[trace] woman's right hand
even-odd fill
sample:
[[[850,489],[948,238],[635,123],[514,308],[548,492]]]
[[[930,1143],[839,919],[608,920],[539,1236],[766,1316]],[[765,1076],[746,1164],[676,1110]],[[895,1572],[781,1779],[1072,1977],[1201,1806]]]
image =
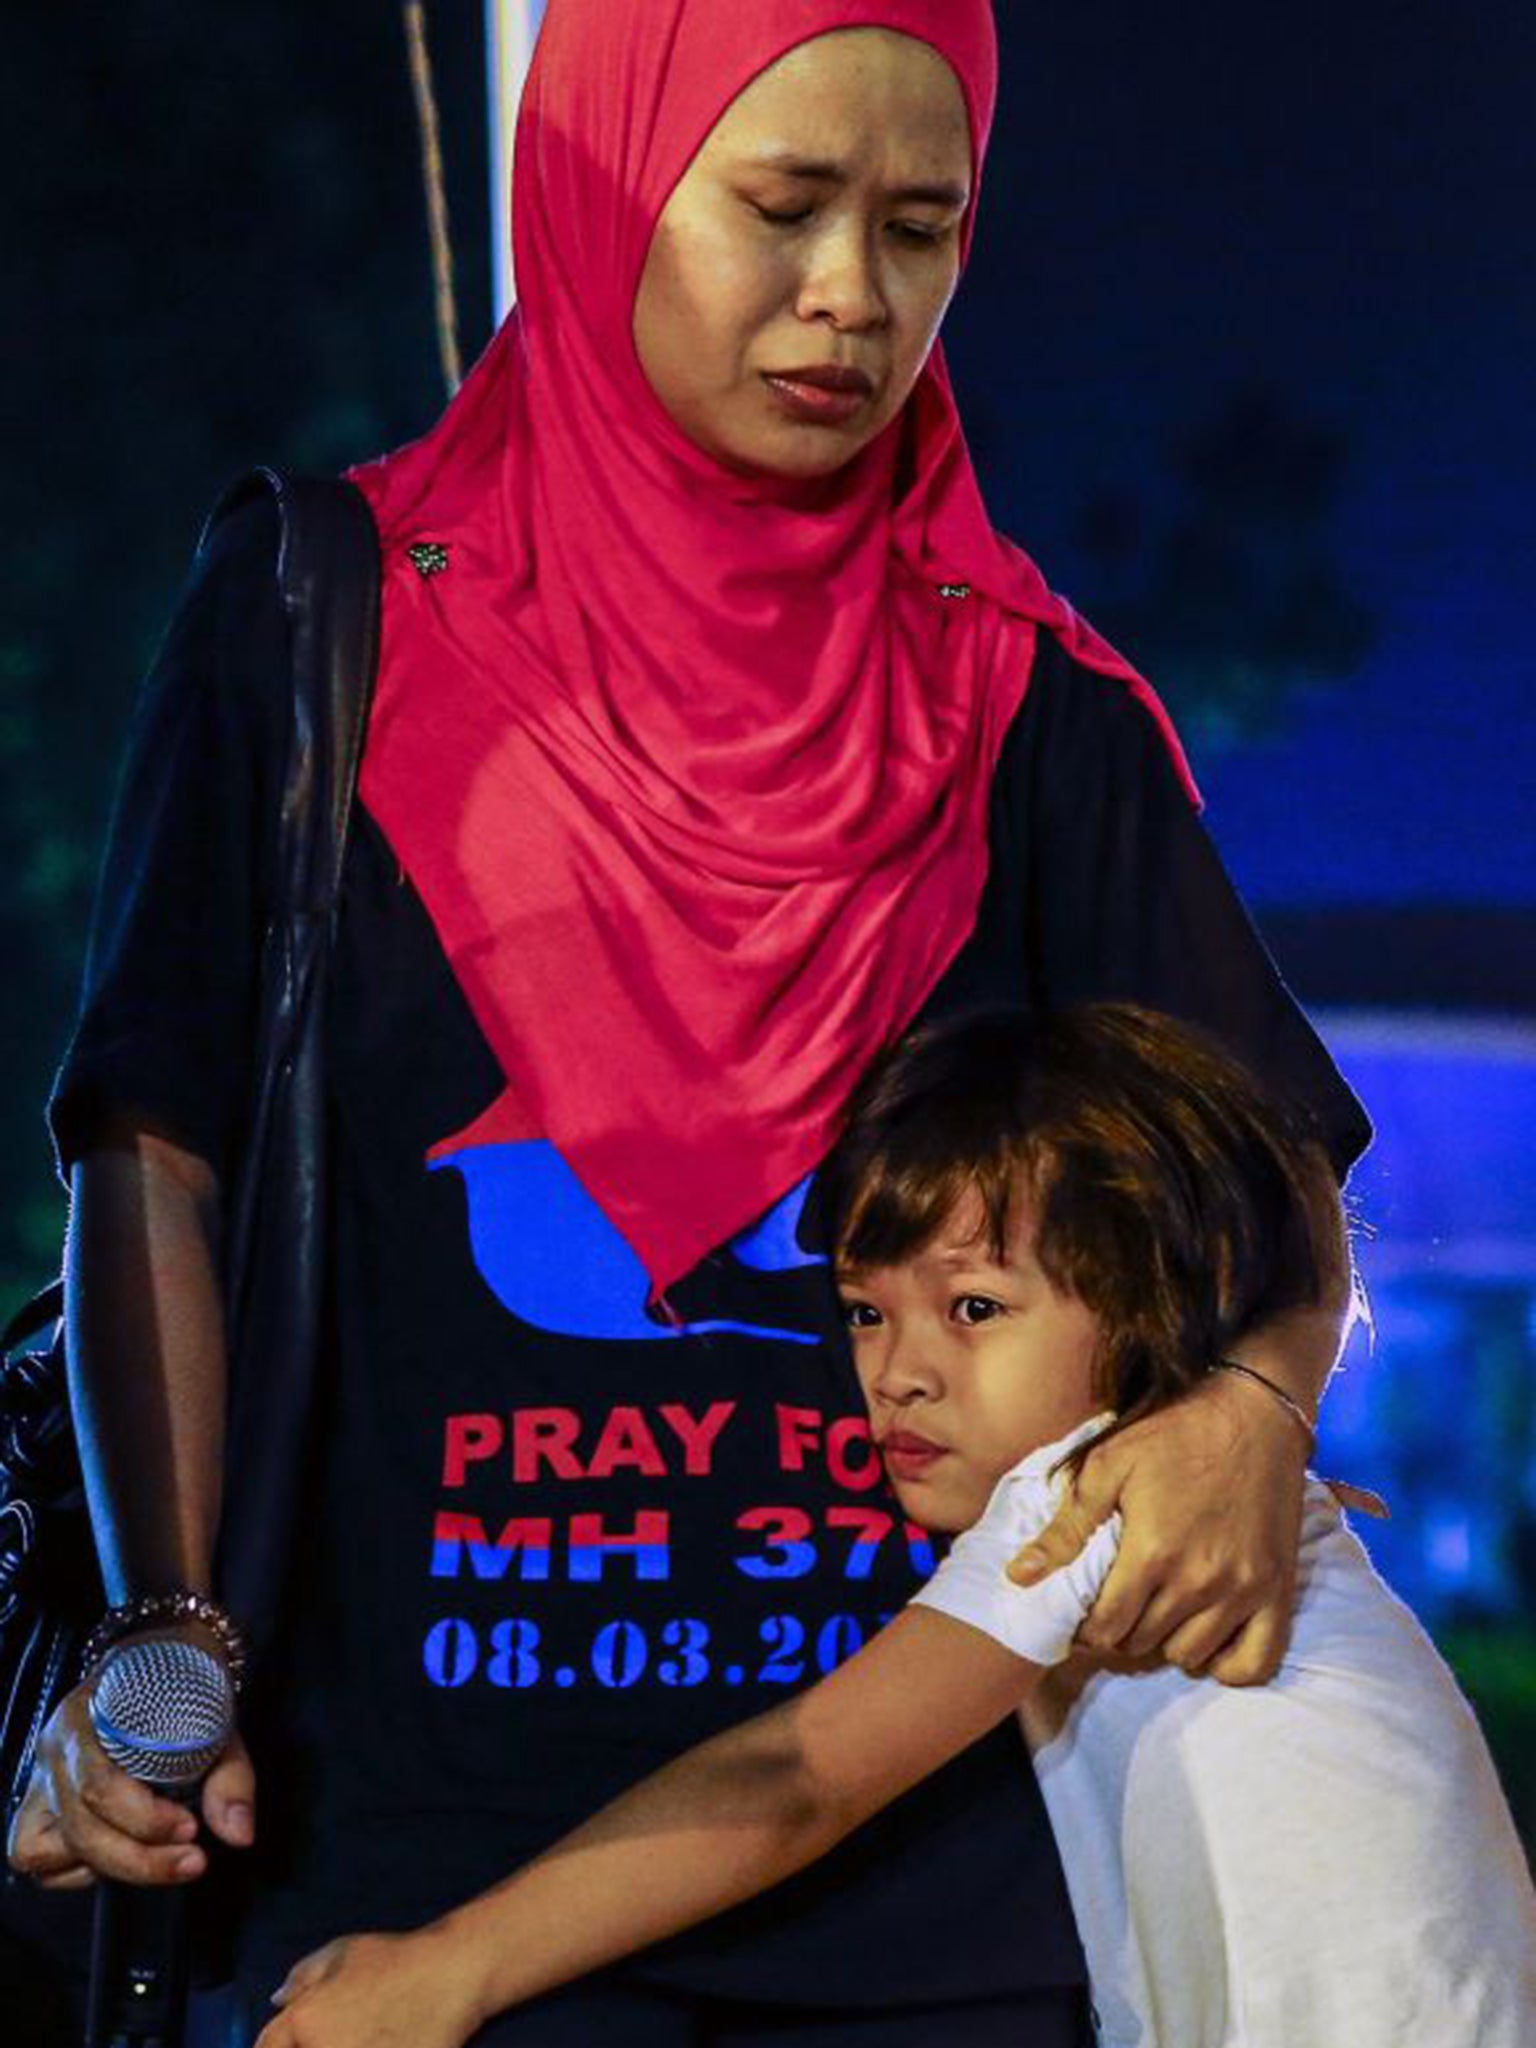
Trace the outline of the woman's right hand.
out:
[[[87,1679],[61,1701],[41,1735],[31,1780],[12,1826],[7,1850],[11,1867],[47,1890],[78,1889],[102,1877],[140,1885],[169,1885],[196,1880],[207,1868],[207,1854],[198,1844],[198,1813],[152,1790],[113,1764],[98,1743],[88,1712],[93,1683]],[[210,1833],[233,1848],[247,1847],[254,1840],[255,1778],[249,1755],[237,1732],[200,1790],[198,1809]],[[186,1637],[210,1648],[208,1637],[188,1630]],[[184,1632],[159,1630],[160,1637]]]

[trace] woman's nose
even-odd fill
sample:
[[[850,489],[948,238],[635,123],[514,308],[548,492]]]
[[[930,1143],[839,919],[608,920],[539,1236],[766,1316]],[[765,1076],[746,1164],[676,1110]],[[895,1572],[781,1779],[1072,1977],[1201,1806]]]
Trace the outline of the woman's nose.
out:
[[[877,256],[865,231],[849,227],[820,237],[812,249],[810,266],[800,291],[798,311],[803,321],[826,320],[839,331],[860,332],[884,326],[889,314],[880,281]]]

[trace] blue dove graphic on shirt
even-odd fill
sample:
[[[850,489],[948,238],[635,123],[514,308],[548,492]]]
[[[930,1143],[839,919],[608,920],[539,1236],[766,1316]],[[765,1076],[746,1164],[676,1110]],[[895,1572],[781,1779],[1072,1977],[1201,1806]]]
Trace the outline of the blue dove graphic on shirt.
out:
[[[458,1170],[467,1192],[471,1250],[478,1270],[504,1307],[522,1322],[554,1334],[594,1340],[664,1342],[728,1332],[756,1340],[814,1345],[820,1341],[814,1333],[731,1319],[668,1323],[648,1312],[649,1284],[642,1262],[547,1139],[472,1145],[433,1157],[431,1170]],[[824,1256],[803,1250],[797,1236],[811,1182],[808,1176],[727,1247],[727,1256],[749,1271],[774,1274],[827,1263]]]

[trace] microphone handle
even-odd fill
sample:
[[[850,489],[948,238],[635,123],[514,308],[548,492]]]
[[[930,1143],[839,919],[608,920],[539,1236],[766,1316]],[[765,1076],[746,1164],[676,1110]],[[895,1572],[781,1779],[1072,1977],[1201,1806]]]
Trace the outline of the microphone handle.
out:
[[[203,1777],[226,1745],[233,1727],[234,1685],[223,1663],[205,1650],[182,1640],[153,1637],[112,1646],[100,1663],[90,1700],[91,1720],[105,1755],[131,1776],[195,1811]],[[189,1974],[189,1888],[185,1884],[147,1887],[104,1882],[98,1891],[87,2013],[86,2048],[183,2048]]]
[[[97,1888],[85,2048],[181,2048],[185,2027],[188,1980],[190,1886],[146,1887],[105,1880]]]

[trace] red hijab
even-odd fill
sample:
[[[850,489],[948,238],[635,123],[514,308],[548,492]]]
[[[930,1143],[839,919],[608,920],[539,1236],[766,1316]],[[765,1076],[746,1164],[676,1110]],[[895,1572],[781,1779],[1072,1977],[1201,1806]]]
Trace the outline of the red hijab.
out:
[[[632,342],[632,309],[654,227],[674,186],[732,99],[791,47],[828,31],[874,25],[923,39],[951,64],[967,100],[978,177],[993,114],[997,53],[989,0],[551,0],[517,130],[515,251],[520,302],[435,430],[357,476],[380,525],[385,564],[383,652],[361,792],[419,893],[510,1090],[459,1142],[547,1136],[664,1288],[780,1198],[822,1158],[860,1070],[911,1019],[971,930],[985,875],[989,786],[1005,733],[1024,695],[1039,627],[1068,638],[1083,661],[1145,689],[987,520],[940,353],[934,353],[902,418],[842,472],[811,487],[731,474],[684,437],[649,390]]]

